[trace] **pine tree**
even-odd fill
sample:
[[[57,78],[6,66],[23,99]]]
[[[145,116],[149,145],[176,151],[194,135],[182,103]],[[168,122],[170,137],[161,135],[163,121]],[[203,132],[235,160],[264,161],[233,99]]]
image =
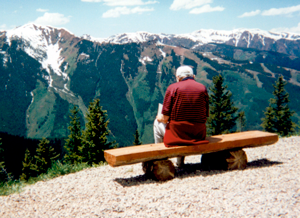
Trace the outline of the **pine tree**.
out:
[[[33,168],[37,173],[38,174],[46,173],[47,171],[51,166],[53,161],[60,155],[58,154],[57,154],[51,146],[49,146],[50,141],[44,138],[40,141],[40,142],[36,150],[37,155],[35,155],[35,158],[36,162],[34,167]]]
[[[238,126],[239,132],[242,132],[244,128],[246,125],[246,120],[245,113],[246,112],[242,111],[238,113],[238,117],[237,122],[238,120]]]
[[[226,90],[228,86],[223,86],[223,78],[221,74],[217,76],[213,77],[213,86],[209,88],[212,93],[210,96],[210,115],[207,122],[208,130],[208,135],[217,135],[225,133],[231,132],[233,128],[236,124],[237,117],[236,113],[238,109],[234,106],[232,100],[231,102],[232,93]]]
[[[112,143],[108,142],[107,137],[109,133],[108,125],[109,121],[107,119],[107,111],[103,110],[101,105],[100,107],[100,100],[96,99],[92,102],[90,102],[86,116],[87,121],[85,130],[83,132],[83,152],[82,154],[83,158],[83,162],[86,162],[91,165],[94,163],[97,164],[101,161],[104,161],[104,150],[109,149]]]
[[[25,180],[27,181],[30,177],[34,176],[34,169],[35,165],[33,163],[33,158],[31,157],[29,149],[27,148],[25,152],[25,155],[23,163],[22,172],[21,176],[20,177],[21,180]]]
[[[139,130],[136,130],[134,136],[134,140],[133,145],[141,145],[142,144],[142,140],[141,142],[139,138],[140,136],[140,135],[138,131]]]
[[[5,178],[4,170],[5,168],[5,164],[4,153],[4,149],[1,147],[0,148],[0,181],[3,181]],[[1,139],[2,140],[0,137],[0,147],[1,145],[2,147],[2,143]]]
[[[293,132],[294,132],[296,124],[292,121],[291,117],[293,116],[294,112],[295,111],[291,111],[288,105],[289,99],[289,94],[285,91],[284,86],[288,83],[282,78],[284,77],[280,76],[273,86],[274,88],[274,93],[273,91],[274,98],[269,99],[269,105],[264,113],[266,118],[262,118],[263,123],[261,125],[264,129],[266,131],[276,133],[282,136],[286,136]]]
[[[6,181],[8,177],[7,172],[5,166],[5,161],[4,150],[1,146],[2,146],[2,139],[0,138],[0,182],[2,182]]]
[[[79,113],[79,109],[75,106],[74,107],[71,111],[71,113],[70,120],[71,118],[70,124],[68,127],[69,131],[70,129],[70,134],[66,140],[65,147],[67,153],[65,154],[64,159],[65,162],[74,164],[75,163],[81,163],[83,158],[81,154],[82,152],[82,137],[81,126],[78,114]]]

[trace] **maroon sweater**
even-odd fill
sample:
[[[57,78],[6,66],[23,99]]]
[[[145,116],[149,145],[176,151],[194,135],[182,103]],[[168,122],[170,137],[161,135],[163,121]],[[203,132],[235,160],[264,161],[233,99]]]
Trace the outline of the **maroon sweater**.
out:
[[[206,128],[205,124],[208,116],[209,116],[209,100],[206,87],[202,84],[197,82],[192,78],[188,77],[179,82],[173,84],[168,87],[164,100],[162,114],[170,117],[166,128],[166,132],[164,138],[164,142],[167,147],[171,146],[180,145],[194,145],[206,143],[208,141],[204,141],[206,136]]]

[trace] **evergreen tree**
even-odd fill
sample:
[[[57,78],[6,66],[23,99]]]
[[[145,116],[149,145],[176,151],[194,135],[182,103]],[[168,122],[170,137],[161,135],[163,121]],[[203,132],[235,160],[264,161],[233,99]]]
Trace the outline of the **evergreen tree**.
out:
[[[9,177],[9,176],[6,170],[5,166],[5,162],[4,149],[2,147],[2,140],[0,137],[0,182],[2,182],[6,181]]]
[[[64,161],[68,163],[72,163],[72,164],[81,162],[83,158],[81,154],[82,152],[82,137],[80,119],[78,115],[79,111],[79,110],[75,105],[74,107],[71,111],[71,113],[70,120],[71,118],[70,124],[68,127],[69,131],[70,129],[70,134],[66,140],[65,146],[64,146],[66,150],[66,153],[64,157]]]
[[[49,168],[51,167],[52,163],[52,161],[56,159],[59,155],[60,154],[56,154],[53,147],[49,146],[49,142],[50,143],[47,139],[43,138],[40,142],[36,150],[37,155],[35,155],[35,158],[36,162],[33,168],[37,173],[38,174],[46,173]]]
[[[96,99],[92,102],[90,102],[86,116],[87,121],[85,130],[83,132],[83,148],[82,150],[83,162],[86,162],[91,165],[94,163],[97,164],[101,161],[104,161],[104,150],[109,149],[112,143],[108,142],[107,137],[109,133],[108,125],[109,121],[107,119],[107,111],[102,110],[102,106],[100,106],[100,99]]]
[[[274,98],[269,99],[269,105],[264,113],[266,118],[262,118],[263,123],[261,125],[264,129],[266,131],[276,133],[282,136],[286,136],[291,133],[294,132],[294,129],[296,125],[292,122],[291,117],[293,116],[294,112],[295,111],[291,111],[288,105],[289,99],[289,94],[285,91],[284,87],[287,83],[288,82],[284,81],[282,76],[280,76],[273,86],[274,88],[274,93],[273,91]]]
[[[238,117],[237,122],[238,120],[238,126],[239,132],[242,132],[244,128],[246,125],[246,120],[245,113],[246,112],[242,111],[238,113]]]
[[[235,127],[238,116],[237,117],[236,113],[238,109],[234,106],[232,100],[231,102],[232,93],[226,90],[228,87],[223,85],[223,79],[222,75],[218,75],[213,77],[213,86],[209,88],[212,93],[209,100],[210,106],[210,115],[207,121],[208,131],[208,135],[217,135],[230,132],[232,131],[233,127]]]
[[[25,152],[25,155],[23,163],[22,172],[21,176],[20,177],[21,180],[25,180],[27,181],[30,177],[34,176],[34,169],[35,165],[33,163],[33,158],[31,157],[29,149],[27,148]]]
[[[140,136],[140,135],[138,131],[139,130],[136,130],[134,136],[134,140],[133,145],[141,145],[142,144],[142,140],[141,142],[139,138]]]
[[[4,178],[4,174],[3,170],[5,167],[4,151],[5,150],[1,147],[2,145],[2,141],[1,141],[2,139],[0,138],[0,181],[3,181],[5,177]]]

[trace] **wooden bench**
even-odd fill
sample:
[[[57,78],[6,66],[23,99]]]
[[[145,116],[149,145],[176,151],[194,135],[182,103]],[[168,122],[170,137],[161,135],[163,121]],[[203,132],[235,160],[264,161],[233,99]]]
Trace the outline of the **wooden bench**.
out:
[[[247,163],[247,157],[242,148],[256,147],[273,144],[278,141],[278,136],[277,134],[260,131],[245,131],[247,132],[234,133],[207,137],[209,143],[195,146],[187,146],[165,147],[163,143],[155,144],[150,144],[112,149],[104,151],[104,157],[110,166],[114,167],[133,164],[141,162],[143,163],[143,169],[146,174],[160,180],[166,180],[174,178],[175,168],[172,162],[168,158],[202,154],[201,164],[205,165],[214,165],[214,163],[221,163],[225,161],[227,169],[242,169],[246,167]]]

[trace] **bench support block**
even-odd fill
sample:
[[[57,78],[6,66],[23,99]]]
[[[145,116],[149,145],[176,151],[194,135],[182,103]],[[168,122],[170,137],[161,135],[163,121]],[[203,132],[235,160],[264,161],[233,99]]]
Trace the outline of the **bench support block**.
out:
[[[203,169],[208,170],[241,170],[246,168],[247,164],[247,156],[245,152],[241,149],[233,149],[229,150],[226,150],[212,153],[202,154],[201,161],[201,165]]]
[[[161,181],[164,181],[169,180],[174,178],[175,174],[175,168],[172,162],[172,161],[165,159],[163,160],[156,160],[144,162],[142,164],[143,170],[146,176],[153,179]]]

